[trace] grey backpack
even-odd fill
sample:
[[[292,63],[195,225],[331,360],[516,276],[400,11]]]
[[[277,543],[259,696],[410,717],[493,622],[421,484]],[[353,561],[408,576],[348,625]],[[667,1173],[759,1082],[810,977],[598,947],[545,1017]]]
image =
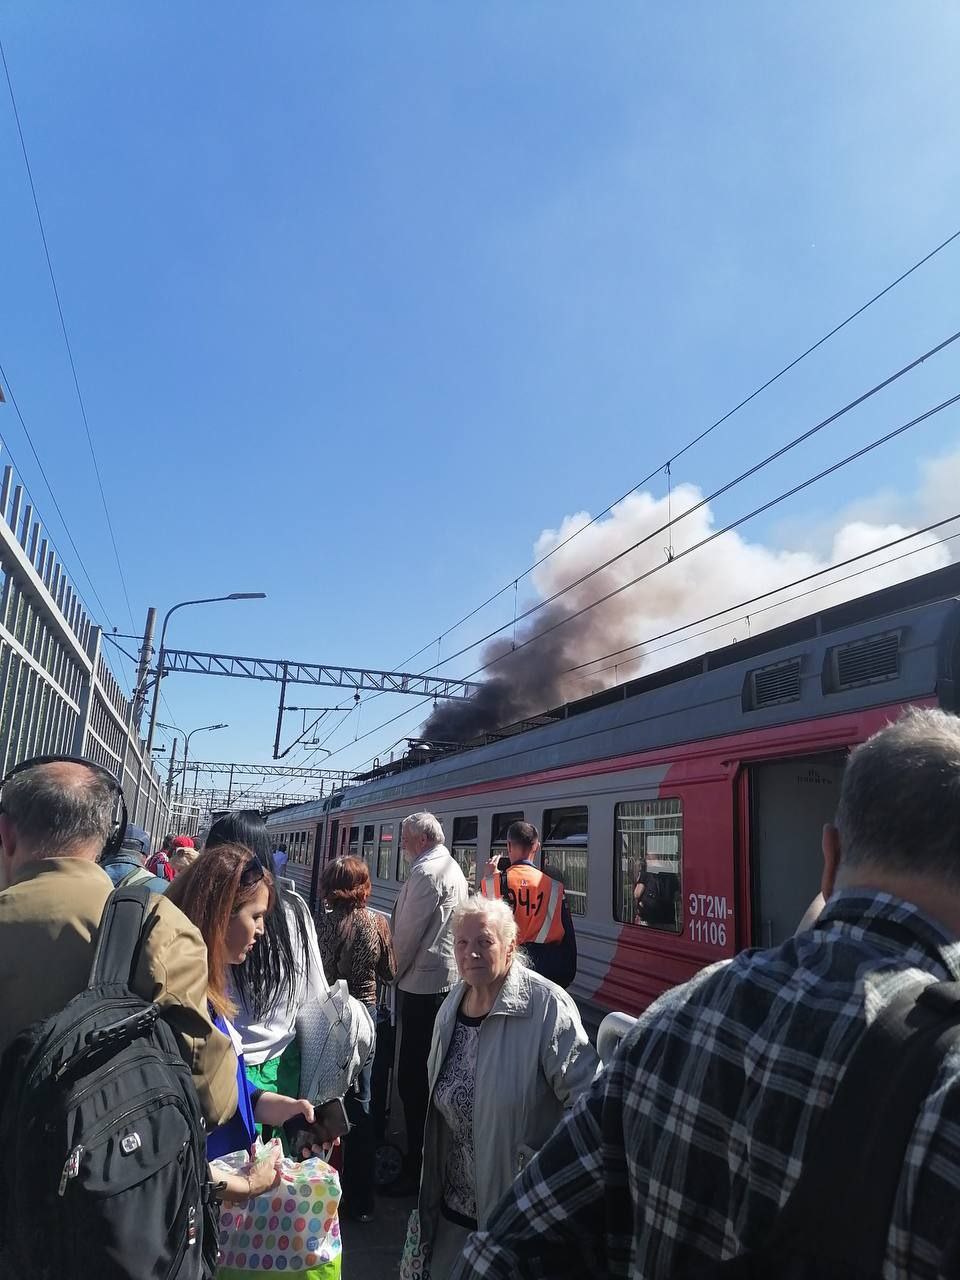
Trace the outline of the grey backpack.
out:
[[[345,1095],[371,1056],[375,1039],[375,1023],[365,1004],[348,995],[345,981],[340,980],[315,1001],[301,1009],[297,1019],[297,1034],[301,1056],[300,1095],[318,1104]]]

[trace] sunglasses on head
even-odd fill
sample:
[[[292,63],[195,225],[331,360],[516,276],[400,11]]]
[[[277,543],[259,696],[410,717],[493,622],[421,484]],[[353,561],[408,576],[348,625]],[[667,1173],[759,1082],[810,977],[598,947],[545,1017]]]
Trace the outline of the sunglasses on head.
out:
[[[265,874],[264,869],[258,859],[252,858],[245,867],[241,875],[239,884],[241,888],[248,888],[262,880]]]

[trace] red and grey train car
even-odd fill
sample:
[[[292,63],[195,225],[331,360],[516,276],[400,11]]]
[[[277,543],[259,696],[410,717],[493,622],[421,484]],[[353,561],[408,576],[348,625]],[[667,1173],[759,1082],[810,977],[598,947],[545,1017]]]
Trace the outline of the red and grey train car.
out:
[[[497,739],[414,765],[401,761],[325,800],[272,813],[268,825],[288,843],[291,872],[315,901],[321,861],[349,851],[367,860],[374,886],[371,906],[389,911],[405,871],[399,851],[400,820],[411,811],[429,809],[441,820],[449,847],[473,884],[512,820],[522,817],[542,830],[544,860],[562,872],[577,930],[580,969],[572,991],[592,1024],[609,1009],[637,1013],[666,988],[744,947],[777,943],[792,932],[819,888],[821,826],[833,816],[847,752],[911,703],[956,709],[960,626],[960,566],[949,566],[580,700],[542,717],[539,726],[505,731]]]

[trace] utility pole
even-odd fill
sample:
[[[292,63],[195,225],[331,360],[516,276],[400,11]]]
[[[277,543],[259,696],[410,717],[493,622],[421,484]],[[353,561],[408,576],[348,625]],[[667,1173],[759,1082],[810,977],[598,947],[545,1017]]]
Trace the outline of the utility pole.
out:
[[[234,776],[234,770],[235,766],[231,762],[230,769],[227,802],[227,807],[229,810],[232,800],[232,795]]]
[[[138,736],[146,701],[146,686],[153,650],[153,642],[156,624],[157,610],[153,607],[148,608],[142,647],[140,651],[133,707],[133,720]]]
[[[174,736],[171,748],[170,754],[166,792],[166,800],[169,809],[171,801],[173,786],[174,768],[178,739]]]

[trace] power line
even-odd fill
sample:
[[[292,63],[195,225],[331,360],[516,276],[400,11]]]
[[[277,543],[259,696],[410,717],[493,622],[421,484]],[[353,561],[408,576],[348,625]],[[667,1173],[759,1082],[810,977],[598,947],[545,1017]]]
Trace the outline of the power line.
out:
[[[514,576],[497,591],[441,633],[441,637],[449,635],[511,589],[515,583],[528,576],[577,537],[608,514],[619,504],[664,471],[803,361],[960,237],[958,229],[789,362],[707,427],[692,438],[618,498],[542,556],[520,574]],[[409,658],[404,660],[404,665],[429,649],[434,641],[430,641]]]
[[[958,331],[911,361],[845,405],[837,411],[792,439],[769,455],[712,492],[668,522],[617,554],[574,581],[559,589],[550,596],[532,606],[512,620],[491,631],[470,644],[451,654],[440,663],[436,663],[421,674],[426,675],[438,669],[438,667],[466,654],[486,643],[508,629],[532,616],[565,594],[579,586],[620,559],[631,553],[655,537],[672,530],[674,525],[737,486],[815,435],[901,378],[918,367],[927,360],[940,353],[960,338],[960,331]],[[744,401],[737,408],[741,407],[765,389],[817,347],[855,318],[907,276],[945,247],[960,236],[960,231],[958,231],[888,286],[836,328],[798,357]],[[622,497],[561,543],[549,553],[536,562],[527,572],[530,572],[571,541],[578,534],[593,524],[636,489],[640,487],[658,472],[653,472]],[[441,638],[460,625],[503,592],[513,588],[513,579],[506,587],[478,608],[442,633]],[[421,707],[427,703],[417,703],[395,716],[382,723],[378,728],[386,727]],[[702,439],[704,434],[707,434],[737,411],[736,407],[716,422],[696,439]],[[668,466],[697,442],[694,440],[677,452],[664,466]],[[433,641],[424,646],[409,658],[404,660],[404,665],[432,646]],[[524,647],[532,641],[528,640],[518,645],[514,644],[512,652]],[[359,736],[358,741],[369,736],[375,729]],[[916,422],[907,425],[892,434],[898,434]],[[666,563],[670,563],[679,557],[674,553]],[[485,670],[487,666],[481,666],[473,675]],[[951,401],[930,412],[937,412]],[[337,748],[337,752],[345,749],[350,744]],[[753,514],[760,514],[760,509],[744,519],[752,518]],[[850,461],[860,455],[851,455]],[[546,634],[555,627],[537,635]],[[889,436],[877,443],[884,443]],[[380,695],[374,694],[370,701]],[[566,619],[555,625],[561,625]],[[571,617],[580,616],[574,613]],[[816,482],[812,479],[809,483]]]
[[[767,467],[918,367],[927,360],[939,354],[960,338],[959,330],[864,392],[827,417],[798,435],[750,467],[708,494],[674,518],[670,523],[661,526],[522,612],[516,621],[524,621],[655,538],[669,531],[679,522],[703,508]],[[476,641],[448,656],[446,663],[462,656],[499,635],[515,624],[511,621],[491,631]],[[681,554],[673,553],[665,563],[681,558]],[[517,650],[526,646],[527,641],[513,647]],[[937,408],[946,408],[950,401]]]
[[[439,640],[456,630],[496,600],[610,512],[620,503],[663,471],[669,471],[671,465],[779,380],[919,269],[930,261],[960,237],[959,228],[913,264],[784,366],[619,497],[518,575],[514,576],[495,593],[440,633]],[[427,669],[427,674],[485,642],[482,638],[466,649]],[[435,641],[431,640],[399,663],[404,667],[431,648]],[[416,704],[385,723],[383,727],[410,713],[422,704]],[[368,702],[382,695],[374,693]],[[514,618],[513,626],[521,619]],[[487,639],[500,632],[493,632]]]
[[[559,674],[572,674],[614,657],[618,657],[670,637],[721,617],[726,614],[747,607],[891,549],[913,539],[935,531],[960,519],[960,512],[863,552],[726,607],[623,648],[572,666]],[[751,616],[778,608],[821,591],[834,587],[960,537],[958,533],[911,550],[873,565],[869,565],[841,578],[828,582],[784,600],[779,600],[753,612]],[[729,619],[717,627],[675,640],[651,652],[656,652],[735,624],[742,619]],[[607,667],[585,673],[585,679],[613,668]],[[635,659],[627,659],[631,661],[642,660],[646,653]]]
[[[624,649],[596,657],[590,661],[566,669],[562,674],[572,674],[583,668],[641,647],[647,646],[738,609],[744,608],[810,580],[836,571],[860,560],[874,556],[912,539],[932,532],[960,519],[960,512],[951,516],[823,569],[733,605],[648,638]],[[960,532],[869,566],[831,582],[824,583],[808,591],[753,611],[753,615],[777,608],[883,568],[926,550],[960,538]],[[719,625],[670,642],[629,661],[640,661],[651,653],[655,653],[735,624],[742,619],[728,619]],[[433,700],[426,699],[369,731],[374,733]],[[377,757],[371,757],[355,768],[358,772]],[[585,678],[614,668],[608,667],[595,672],[586,672]]]
[[[123,656],[136,665],[139,663],[139,659],[135,656],[131,654],[108,632],[104,632],[102,637],[115,646],[115,647]]]
[[[5,385],[10,400],[40,472],[42,478],[58,515],[66,536],[72,548],[79,566],[85,577],[92,592],[100,607],[101,614],[109,621],[109,613],[99,594],[71,533],[64,515],[39,456],[6,372],[0,363],[0,377]],[[47,535],[59,558],[64,559],[47,531]],[[18,466],[8,445],[8,451],[18,472],[23,472]],[[87,606],[88,613],[95,617],[94,611]]]
[[[54,294],[61,327],[87,441],[94,468],[125,601],[131,624],[135,626],[128,592],[115,535],[81,390],[76,366],[48,244],[18,108],[3,45],[0,40],[0,53],[16,123],[49,275]]]
[[[675,553],[673,559],[655,566],[525,640],[512,649],[482,664],[464,679],[470,679],[495,666],[500,662],[621,593],[665,569],[802,491],[960,401],[959,393],[894,429],[736,519],[689,547]],[[432,702],[433,698],[427,698],[361,735],[355,741],[360,741]],[[346,744],[332,753],[331,757],[353,744]],[[603,656],[590,661],[604,661]],[[789,584],[779,590],[789,589]],[[885,550],[885,546],[874,550]]]
[[[478,669],[487,670],[514,652],[524,648],[611,599],[693,553],[823,479],[960,401],[959,393],[894,429],[757,507],[674,555],[672,559],[655,566],[539,632],[517,645],[516,649],[500,655]],[[467,679],[478,673],[474,671]]]

